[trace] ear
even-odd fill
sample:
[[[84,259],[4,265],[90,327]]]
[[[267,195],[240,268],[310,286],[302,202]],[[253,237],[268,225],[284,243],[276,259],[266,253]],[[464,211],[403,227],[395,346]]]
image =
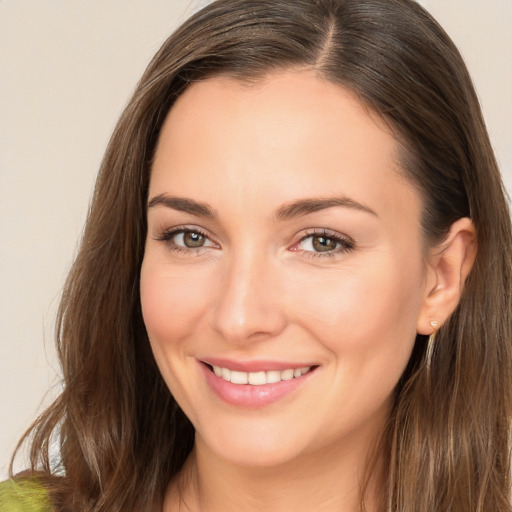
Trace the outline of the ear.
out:
[[[461,218],[452,225],[446,238],[438,245],[431,250],[427,269],[426,284],[422,307],[418,319],[417,330],[419,334],[431,335],[441,325],[445,322],[458,305],[463,289],[465,281],[473,265],[477,253],[476,231],[473,224],[469,218]]]

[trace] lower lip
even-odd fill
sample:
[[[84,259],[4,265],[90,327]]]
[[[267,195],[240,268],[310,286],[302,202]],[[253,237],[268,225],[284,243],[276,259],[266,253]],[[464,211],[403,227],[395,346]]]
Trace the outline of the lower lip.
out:
[[[247,408],[254,408],[263,407],[286,397],[291,394],[303,385],[309,379],[316,369],[311,370],[307,373],[298,378],[258,386],[246,384],[244,385],[234,384],[216,376],[206,364],[200,363],[204,375],[208,384],[215,394],[225,402],[235,406]]]

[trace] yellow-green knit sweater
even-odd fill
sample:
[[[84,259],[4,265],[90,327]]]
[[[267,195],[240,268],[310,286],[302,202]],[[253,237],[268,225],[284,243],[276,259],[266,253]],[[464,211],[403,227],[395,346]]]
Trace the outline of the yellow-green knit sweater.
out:
[[[17,480],[11,480],[0,482],[0,512],[53,512],[48,493],[36,480],[19,479]]]

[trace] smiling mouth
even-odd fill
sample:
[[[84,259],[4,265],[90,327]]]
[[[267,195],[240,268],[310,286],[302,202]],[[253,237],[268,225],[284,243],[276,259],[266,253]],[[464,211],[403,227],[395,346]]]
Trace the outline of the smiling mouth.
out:
[[[216,376],[227,382],[240,385],[244,385],[261,386],[267,384],[271,384],[296,379],[314,370],[317,366],[312,366],[286,369],[281,371],[277,370],[250,372],[237,371],[222,367],[212,365],[204,363]]]

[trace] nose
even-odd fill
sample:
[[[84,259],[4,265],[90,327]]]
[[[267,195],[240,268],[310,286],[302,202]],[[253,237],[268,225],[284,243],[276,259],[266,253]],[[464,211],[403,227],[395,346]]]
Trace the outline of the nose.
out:
[[[234,343],[243,343],[266,339],[279,335],[285,328],[287,320],[284,304],[284,297],[277,270],[267,258],[247,253],[229,262],[219,283],[212,314],[213,329],[219,333],[226,341]]]

